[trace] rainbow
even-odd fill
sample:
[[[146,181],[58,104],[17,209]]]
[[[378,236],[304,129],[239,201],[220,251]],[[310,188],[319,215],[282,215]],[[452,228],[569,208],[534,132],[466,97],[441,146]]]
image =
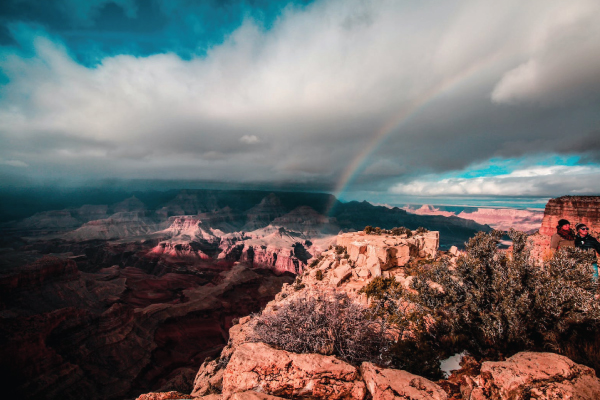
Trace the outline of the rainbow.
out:
[[[371,155],[377,151],[385,141],[407,121],[428,104],[443,94],[448,92],[474,76],[488,65],[499,58],[505,51],[497,51],[462,70],[458,73],[448,78],[421,94],[387,120],[377,132],[372,136],[370,143],[361,150],[351,161],[344,170],[334,189],[334,196],[338,200],[357,177],[364,168]],[[335,201],[328,206],[327,215],[334,206]]]

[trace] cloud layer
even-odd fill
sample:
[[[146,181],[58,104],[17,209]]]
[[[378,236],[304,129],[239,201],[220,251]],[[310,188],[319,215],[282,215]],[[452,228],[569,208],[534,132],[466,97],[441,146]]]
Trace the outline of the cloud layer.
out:
[[[361,164],[351,188],[419,194],[532,194],[555,195],[578,189],[558,174],[577,177],[580,188],[591,188],[596,166],[564,166],[534,178],[525,176],[425,180],[421,177],[461,170],[492,158],[524,157],[558,153],[581,154],[592,160],[600,159],[600,143],[593,139],[598,130],[600,102],[600,3],[593,1],[509,1],[491,4],[474,1],[413,3],[392,1],[324,0],[302,7],[288,6],[269,27],[249,17],[220,44],[197,43],[203,51],[186,59],[175,51],[141,56],[134,52],[100,57],[96,66],[81,65],[62,39],[16,21],[9,26],[19,45],[3,48],[0,66],[8,81],[0,91],[0,143],[0,174],[28,174],[29,179],[123,178],[195,179],[249,183],[277,182],[333,188],[361,153],[385,126],[402,115],[380,146]],[[74,16],[93,24],[93,15],[112,1],[104,0],[73,11]],[[135,1],[118,1],[129,19],[141,18]],[[163,4],[164,19],[175,11]]]

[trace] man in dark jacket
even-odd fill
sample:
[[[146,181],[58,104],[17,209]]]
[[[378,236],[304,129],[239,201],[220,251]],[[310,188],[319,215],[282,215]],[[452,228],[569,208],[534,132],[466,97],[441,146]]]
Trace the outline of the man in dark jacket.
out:
[[[600,253],[600,242],[595,238],[589,235],[589,228],[584,224],[580,223],[576,225],[576,234],[574,242],[576,247],[586,250],[593,249],[596,253]],[[594,279],[597,280],[598,278],[598,264],[594,262],[593,266],[595,270]]]

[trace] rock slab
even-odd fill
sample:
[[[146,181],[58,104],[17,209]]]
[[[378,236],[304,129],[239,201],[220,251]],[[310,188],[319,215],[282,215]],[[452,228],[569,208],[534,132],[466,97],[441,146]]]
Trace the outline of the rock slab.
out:
[[[410,373],[406,371],[380,368],[371,363],[365,362],[361,365],[360,370],[369,392],[374,400],[447,400],[447,395],[441,387],[425,378]]]
[[[600,380],[595,375],[593,369],[576,363],[566,357],[552,353],[521,352],[502,362],[483,362],[478,380],[479,387],[473,389],[467,398],[471,400],[489,399],[498,400],[526,400],[530,399],[547,400],[569,399],[574,400],[600,400]]]
[[[366,395],[366,389],[356,368],[331,356],[326,356],[315,354],[296,354],[274,349],[262,343],[245,343],[237,348],[230,359],[223,375],[223,400],[232,399],[234,394],[249,391],[261,392],[266,394],[285,397],[306,397],[314,399],[350,399],[363,400]]]

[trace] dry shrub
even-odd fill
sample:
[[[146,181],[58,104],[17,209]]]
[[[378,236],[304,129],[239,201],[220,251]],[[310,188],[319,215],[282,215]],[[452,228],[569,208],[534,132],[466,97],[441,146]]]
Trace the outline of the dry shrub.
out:
[[[253,339],[287,351],[298,353],[318,353],[328,355],[335,355],[348,362],[357,365],[364,361],[368,361],[387,366],[386,354],[391,341],[385,321],[376,319],[370,310],[352,301],[347,295],[336,293],[313,292],[302,294],[281,305],[276,311],[262,314],[255,325]]]

